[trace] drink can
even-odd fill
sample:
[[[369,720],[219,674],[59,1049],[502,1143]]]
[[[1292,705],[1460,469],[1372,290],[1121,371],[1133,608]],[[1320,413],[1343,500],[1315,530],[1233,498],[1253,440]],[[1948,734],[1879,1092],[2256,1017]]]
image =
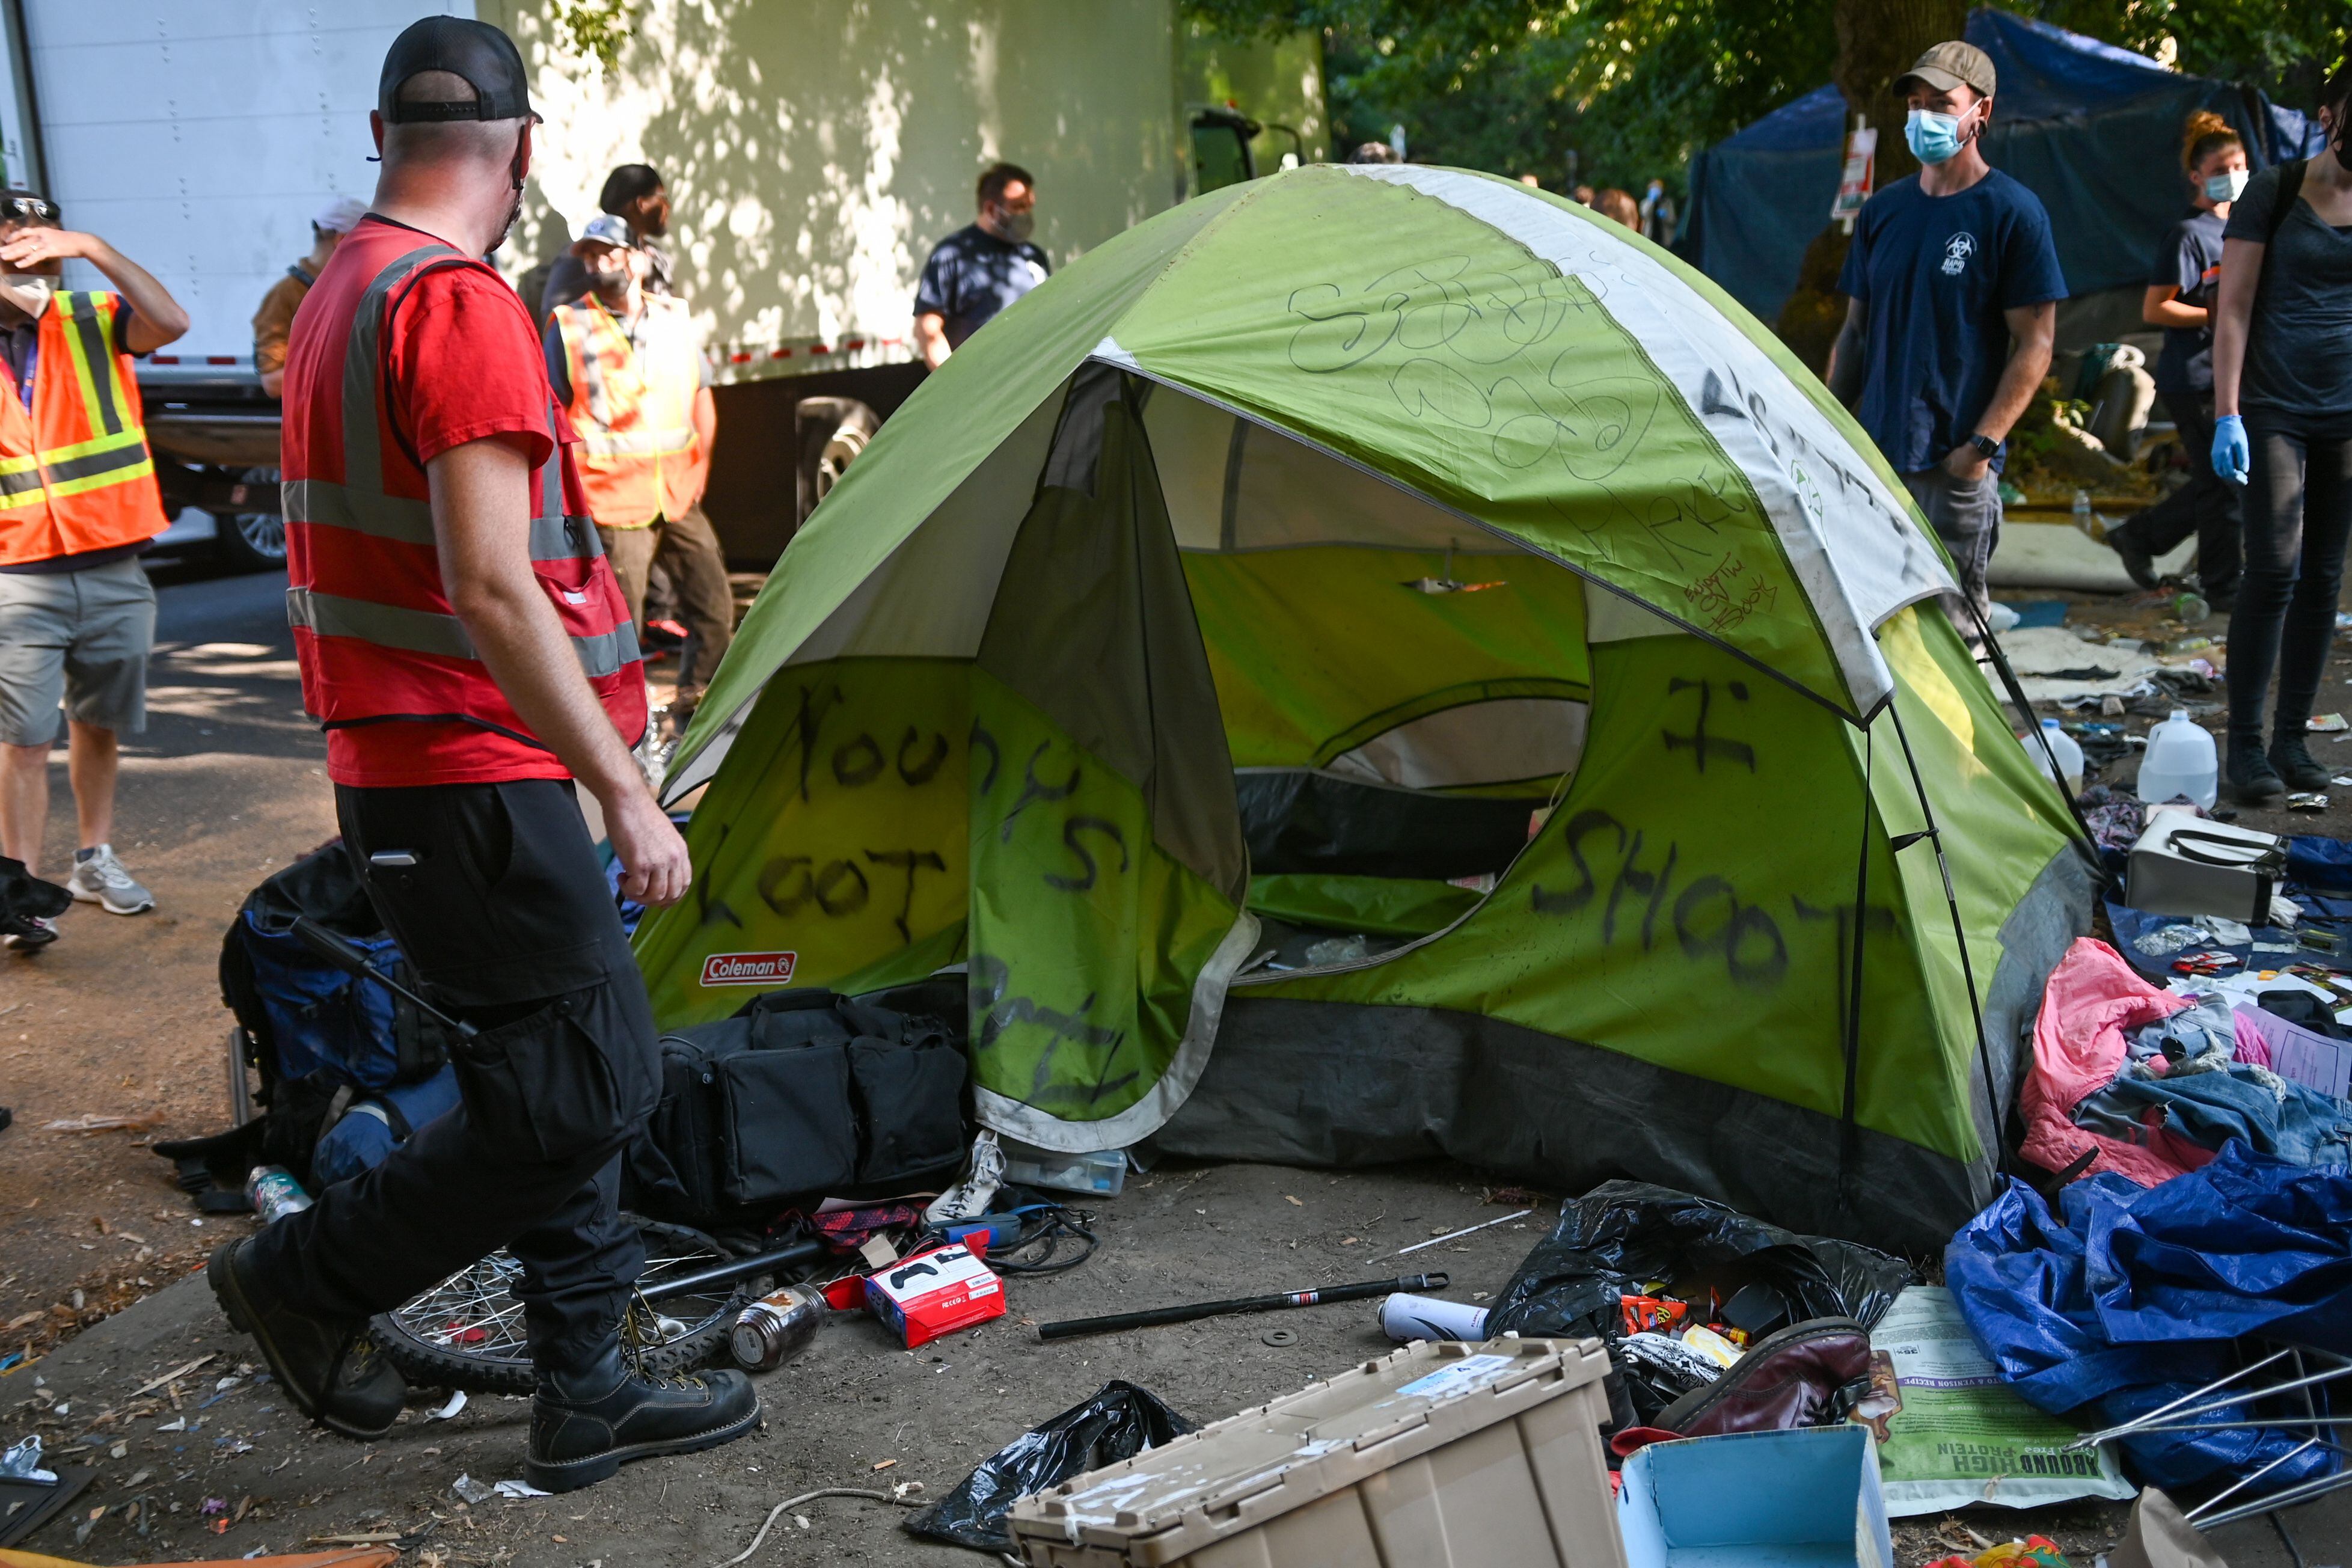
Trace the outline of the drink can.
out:
[[[747,1372],[771,1371],[799,1353],[813,1340],[828,1310],[822,1294],[812,1286],[790,1286],[745,1308],[731,1327],[729,1342],[733,1360]]]
[[[312,1206],[312,1199],[289,1172],[281,1166],[272,1164],[254,1168],[247,1178],[245,1192],[256,1215],[264,1225]]]
[[[1487,1309],[1427,1296],[1396,1293],[1383,1299],[1379,1316],[1381,1327],[1391,1339],[1402,1343],[1416,1341],[1484,1341]]]

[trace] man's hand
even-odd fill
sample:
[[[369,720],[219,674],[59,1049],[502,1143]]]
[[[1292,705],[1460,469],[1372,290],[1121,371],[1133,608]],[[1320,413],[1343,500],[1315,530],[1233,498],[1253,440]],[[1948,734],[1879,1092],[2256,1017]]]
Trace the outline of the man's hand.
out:
[[[625,872],[619,888],[625,896],[649,908],[668,907],[683,897],[692,879],[689,853],[682,837],[647,790],[640,789],[620,801],[618,809],[608,813],[605,823],[610,841]]]
[[[18,228],[0,248],[0,261],[21,270],[32,270],[71,258],[88,259],[129,301],[132,313],[122,342],[133,354],[150,353],[176,341],[187,331],[190,322],[186,312],[157,279],[95,235],[27,224]]]
[[[1948,453],[1941,465],[1948,474],[1960,480],[1972,483],[1980,480],[1990,469],[1990,459],[1971,444],[1964,443]]]

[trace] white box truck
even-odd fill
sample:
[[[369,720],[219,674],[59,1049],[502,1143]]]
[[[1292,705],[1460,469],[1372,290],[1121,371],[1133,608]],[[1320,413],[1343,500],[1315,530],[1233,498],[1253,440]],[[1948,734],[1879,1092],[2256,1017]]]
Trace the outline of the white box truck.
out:
[[[375,177],[366,121],[383,51],[401,28],[424,14],[477,15],[509,30],[524,52],[545,126],[521,223],[495,260],[517,282],[560,253],[588,218],[610,167],[642,161],[661,171],[672,196],[676,283],[705,326],[719,388],[720,435],[707,506],[737,563],[763,569],[866,436],[921,380],[910,327],[913,289],[931,243],[971,220],[976,174],[1001,157],[1037,174],[1039,240],[1056,265],[1198,191],[1328,153],[1318,37],[1241,46],[1199,35],[1173,0],[772,0],[720,8],[688,0],[0,0],[0,160],[11,183],[37,186],[60,204],[68,225],[98,232],[158,275],[191,311],[191,332],[140,371],[168,507],[239,565],[282,560],[284,533],[275,515],[278,407],[253,374],[250,320],[264,293],[310,245],[310,217],[334,195],[370,196]],[[68,286],[100,286],[78,262]]]

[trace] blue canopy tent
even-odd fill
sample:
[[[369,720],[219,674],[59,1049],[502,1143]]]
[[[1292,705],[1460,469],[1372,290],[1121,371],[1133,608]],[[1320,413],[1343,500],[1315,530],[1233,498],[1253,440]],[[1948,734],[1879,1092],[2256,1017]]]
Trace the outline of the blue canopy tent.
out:
[[[1999,79],[1995,119],[1984,141],[1987,159],[2032,189],[2049,209],[2061,263],[2072,295],[2146,284],[2158,242],[2187,207],[2187,184],[2176,176],[2181,130],[2189,113],[2208,107],[2225,117],[2245,139],[2254,168],[2317,151],[2316,121],[2272,103],[2253,88],[2173,72],[2151,59],[2046,24],[1987,8],[1971,13],[1964,36],[1993,59]],[[1795,286],[1805,248],[1825,227],[1841,176],[1845,104],[1835,87],[1823,87],[1794,100],[1696,157],[1691,171],[1687,216],[1675,247],[1762,320],[1774,321]]]

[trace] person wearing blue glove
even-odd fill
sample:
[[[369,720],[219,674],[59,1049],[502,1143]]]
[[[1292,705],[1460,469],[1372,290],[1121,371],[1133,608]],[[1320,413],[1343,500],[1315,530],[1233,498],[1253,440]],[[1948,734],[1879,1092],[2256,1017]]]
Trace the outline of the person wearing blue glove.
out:
[[[2352,167],[2346,139],[2352,110],[2352,59],[2323,85],[2317,115],[2326,144],[2317,155],[2268,168],[2249,182],[2227,218],[2213,326],[2214,435],[2209,461],[2222,480],[2243,486],[2243,574],[2230,626],[2228,776],[2240,801],[2255,805],[2327,786],[2333,772],[2312,756],[2304,739],[2334,637],[2347,540],[2352,540]],[[2265,706],[2275,670],[2278,689],[2264,750]]]

